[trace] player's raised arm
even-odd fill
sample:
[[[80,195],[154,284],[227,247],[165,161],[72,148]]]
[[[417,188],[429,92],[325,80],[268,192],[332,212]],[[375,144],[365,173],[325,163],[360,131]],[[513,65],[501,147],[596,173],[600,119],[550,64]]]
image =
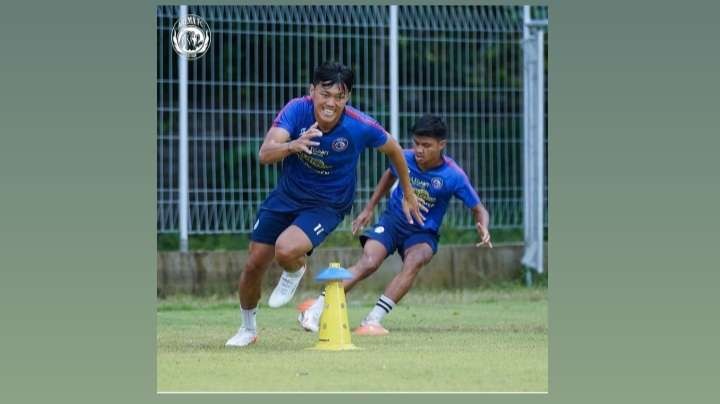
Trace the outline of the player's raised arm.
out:
[[[261,164],[271,164],[281,160],[293,153],[302,152],[311,154],[310,147],[319,145],[319,143],[313,140],[315,137],[322,136],[322,132],[317,129],[318,123],[316,122],[296,140],[290,141],[290,135],[288,131],[280,127],[272,127],[267,133],[259,151],[259,159]]]
[[[409,170],[401,149],[397,142],[387,133],[388,141],[382,146],[377,149],[386,154],[398,173],[400,185],[403,191],[403,211],[409,224],[413,224],[413,217],[420,225],[424,225],[424,218],[421,212],[420,204],[411,186],[408,172]]]
[[[492,249],[491,237],[489,231],[489,213],[482,204],[483,203],[479,203],[471,209],[473,214],[476,225],[476,229],[478,233],[480,241],[476,244],[476,248],[484,245]]]

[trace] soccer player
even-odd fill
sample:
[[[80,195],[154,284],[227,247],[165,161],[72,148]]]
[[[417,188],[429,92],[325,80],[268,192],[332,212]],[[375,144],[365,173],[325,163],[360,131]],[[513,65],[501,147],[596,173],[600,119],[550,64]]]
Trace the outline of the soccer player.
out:
[[[260,298],[262,278],[271,261],[275,258],[284,271],[268,302],[270,307],[281,307],[291,299],[305,271],[305,257],[331,233],[351,209],[356,186],[356,169],[360,154],[365,148],[372,147],[386,154],[399,173],[401,187],[410,192],[400,201],[404,218],[409,223],[423,223],[419,202],[412,192],[406,163],[399,145],[375,120],[358,110],[346,105],[350,97],[354,79],[353,71],[340,63],[323,63],[315,69],[308,96],[290,100],[276,117],[259,150],[259,158],[262,165],[282,161],[282,174],[277,186],[260,207],[252,232],[248,258],[239,282],[239,293],[242,323],[237,333],[226,342],[227,346],[245,346],[257,341],[256,317],[257,305]]]
[[[489,215],[463,170],[450,157],[444,156],[443,151],[446,145],[447,127],[440,118],[426,114],[418,120],[412,129],[413,137],[413,149],[403,151],[410,170],[411,181],[414,192],[428,209],[424,223],[409,223],[403,219],[402,202],[405,192],[398,188],[392,193],[387,208],[376,223],[359,238],[363,248],[363,255],[349,270],[354,276],[342,283],[348,293],[356,283],[375,272],[386,258],[397,250],[403,261],[402,269],[389,283],[373,308],[354,332],[360,335],[385,335],[389,332],[380,324],[383,319],[408,292],[417,274],[432,258],[437,250],[440,227],[451,197],[458,197],[472,212],[480,241],[475,245],[492,247],[488,229]],[[371,198],[364,209],[353,222],[352,228],[353,234],[371,221],[373,209],[390,189],[399,172],[392,166],[382,176]],[[317,332],[325,297],[321,294],[313,304],[299,315],[298,319],[302,327],[309,331]]]

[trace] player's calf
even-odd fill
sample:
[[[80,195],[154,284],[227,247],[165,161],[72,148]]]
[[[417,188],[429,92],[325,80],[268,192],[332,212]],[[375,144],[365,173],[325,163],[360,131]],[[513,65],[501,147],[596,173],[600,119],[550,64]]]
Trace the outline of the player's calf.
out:
[[[256,307],[261,295],[261,291],[262,279],[274,256],[274,246],[260,243],[252,242],[250,246],[248,259],[245,264],[239,280],[239,296],[242,307]]]
[[[381,265],[385,257],[381,257],[372,254],[368,254],[364,252],[363,255],[356,264],[348,269],[352,274],[354,276],[350,279],[343,282],[343,286],[347,294],[358,282],[373,274]]]
[[[259,265],[255,264],[249,259],[245,266],[238,282],[241,303],[247,306],[254,306],[259,301],[261,293],[261,284],[265,269]]]

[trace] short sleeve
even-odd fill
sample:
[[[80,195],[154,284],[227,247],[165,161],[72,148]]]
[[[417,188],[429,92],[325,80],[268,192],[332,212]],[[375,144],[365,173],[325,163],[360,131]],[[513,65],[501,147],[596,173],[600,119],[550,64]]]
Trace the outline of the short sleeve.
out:
[[[455,189],[454,196],[463,201],[466,207],[472,209],[480,203],[480,199],[477,193],[474,188],[470,183],[468,178],[464,172],[459,172],[457,179],[457,185]]]
[[[278,114],[274,120],[272,126],[282,128],[289,132],[292,136],[299,131],[298,124],[302,106],[302,97],[289,101]]]
[[[378,124],[370,125],[367,132],[366,143],[367,147],[377,148],[383,146],[388,141],[388,137],[384,129]]]

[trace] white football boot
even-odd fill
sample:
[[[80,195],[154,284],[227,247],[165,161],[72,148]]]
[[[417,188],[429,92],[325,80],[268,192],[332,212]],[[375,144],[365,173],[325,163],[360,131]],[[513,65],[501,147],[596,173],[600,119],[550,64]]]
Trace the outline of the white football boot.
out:
[[[314,305],[305,311],[300,313],[298,317],[298,321],[304,330],[317,333],[319,330],[319,324],[321,315],[323,311],[323,307],[316,308]]]
[[[292,298],[305,272],[305,268],[304,266],[297,271],[298,272],[291,274],[295,276],[288,276],[284,270],[277,285],[273,291],[268,301],[268,305],[272,308],[278,308],[288,303]]]
[[[256,342],[257,340],[257,335],[255,330],[251,331],[243,327],[241,327],[236,334],[232,337],[226,342],[225,346],[232,347],[242,347],[247,346]]]

